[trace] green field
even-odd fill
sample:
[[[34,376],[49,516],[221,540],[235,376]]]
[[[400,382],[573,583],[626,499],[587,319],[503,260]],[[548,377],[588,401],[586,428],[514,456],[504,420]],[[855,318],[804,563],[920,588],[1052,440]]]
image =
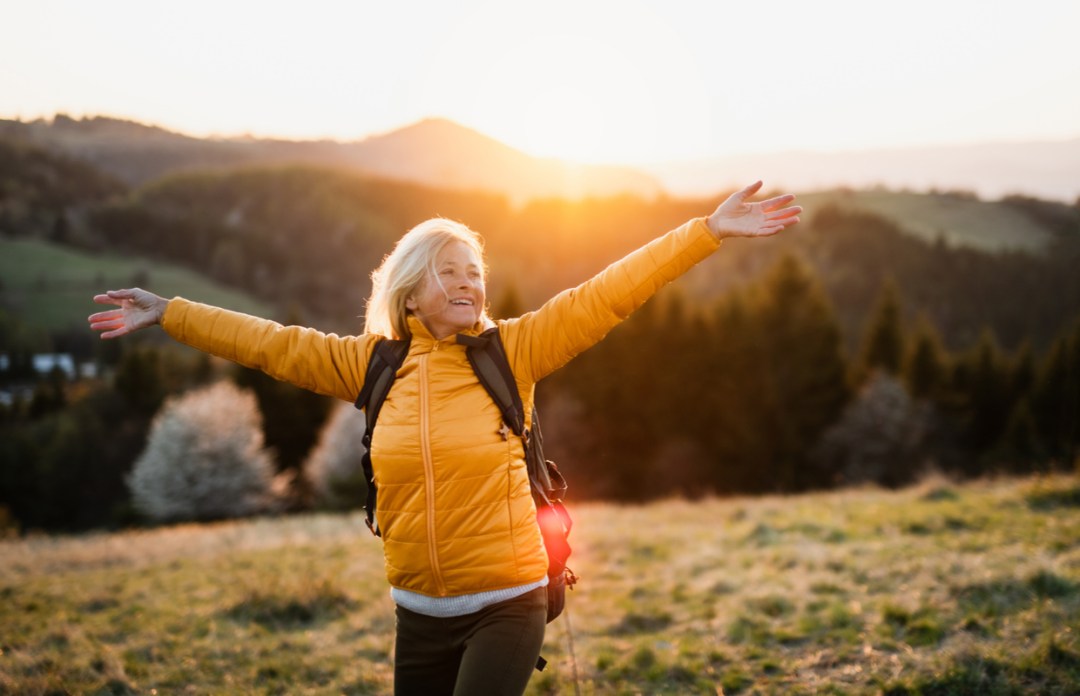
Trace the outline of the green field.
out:
[[[1053,238],[1052,233],[1017,208],[1001,202],[990,202],[959,196],[896,192],[881,190],[845,191],[833,190],[799,195],[799,203],[809,212],[831,205],[878,215],[891,221],[910,234],[931,242],[940,236],[946,243],[992,252],[1011,250],[1039,253],[1045,250]]]
[[[256,315],[269,316],[270,308],[241,292],[227,289],[192,271],[166,264],[108,254],[96,255],[41,241],[1,239],[0,247],[0,306],[17,315],[29,325],[49,331],[62,331],[74,327],[85,328],[87,315],[105,308],[92,303],[93,295],[107,290],[138,285],[166,297],[181,296]]]
[[[530,693],[574,693],[574,666],[582,694],[648,693],[1077,694],[1080,688],[1080,478],[1065,476],[956,485],[934,480],[901,492],[859,491],[799,496],[661,503],[645,506],[577,505],[573,564],[583,581],[569,597],[568,616],[550,625],[545,653],[551,664],[531,682]],[[356,516],[309,515],[73,537],[38,537],[0,543],[0,693],[390,693],[394,620],[379,546]],[[568,652],[571,626],[575,661]]]

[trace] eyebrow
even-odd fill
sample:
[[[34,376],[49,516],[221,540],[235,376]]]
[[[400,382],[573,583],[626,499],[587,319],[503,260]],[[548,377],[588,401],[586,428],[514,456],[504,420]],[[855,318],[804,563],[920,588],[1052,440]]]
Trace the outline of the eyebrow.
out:
[[[445,260],[438,268],[444,268],[448,266],[458,266],[457,262],[450,260]],[[477,264],[469,262],[471,263],[466,264],[466,268],[469,269],[481,270],[481,267]]]

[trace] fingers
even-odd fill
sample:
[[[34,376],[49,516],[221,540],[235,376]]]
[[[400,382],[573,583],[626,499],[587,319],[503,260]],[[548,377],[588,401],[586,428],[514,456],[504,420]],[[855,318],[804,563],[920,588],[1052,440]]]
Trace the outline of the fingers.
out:
[[[96,331],[101,332],[101,339],[109,339],[118,337],[126,334],[130,332],[130,327],[127,326],[124,315],[124,310],[110,310],[103,312],[95,313],[88,318],[90,329]]]
[[[123,316],[123,310],[110,310],[106,311],[100,312],[90,315],[87,320],[92,324],[104,321],[109,321]]]
[[[88,319],[91,329],[97,331],[109,331],[123,327],[127,324],[120,310],[100,313],[90,316]]]
[[[793,217],[771,222],[766,224],[761,227],[758,236],[770,236],[796,224],[800,221],[798,217]]]
[[[798,215],[803,212],[803,208],[800,206],[794,206],[766,214],[766,220],[780,220]]]
[[[760,180],[756,181],[756,182],[745,187],[736,194],[741,200],[745,200],[756,194],[761,188],[764,183]]]
[[[123,300],[132,300],[136,298],[136,293],[135,289],[123,289],[119,290],[110,290],[103,294],[94,295],[93,302],[100,304],[118,304]]]
[[[100,337],[101,339],[106,340],[120,337],[129,333],[130,331],[126,327],[112,331],[109,331],[101,334]]]
[[[780,196],[774,197],[761,202],[760,204],[765,211],[772,211],[787,205],[796,199],[795,195],[791,194],[785,194]]]

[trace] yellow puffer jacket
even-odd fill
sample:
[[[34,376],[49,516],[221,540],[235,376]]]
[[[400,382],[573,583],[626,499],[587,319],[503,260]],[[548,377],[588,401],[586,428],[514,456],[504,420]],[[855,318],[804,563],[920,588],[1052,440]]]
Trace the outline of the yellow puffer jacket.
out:
[[[501,589],[539,581],[546,575],[547,561],[535,516],[520,439],[505,435],[499,410],[480,384],[454,336],[436,341],[418,320],[409,317],[412,338],[409,351],[381,411],[371,455],[379,495],[377,515],[382,530],[388,578],[392,586],[438,598]],[[701,219],[695,219],[649,243],[576,288],[561,293],[538,310],[497,324],[527,413],[531,412],[535,383],[595,343],[664,285],[713,252],[720,244]],[[170,302],[161,325],[177,340],[317,392],[353,402],[359,392],[377,336],[340,337],[301,327],[290,327],[176,298]],[[484,327],[477,325],[470,333],[478,334]]]

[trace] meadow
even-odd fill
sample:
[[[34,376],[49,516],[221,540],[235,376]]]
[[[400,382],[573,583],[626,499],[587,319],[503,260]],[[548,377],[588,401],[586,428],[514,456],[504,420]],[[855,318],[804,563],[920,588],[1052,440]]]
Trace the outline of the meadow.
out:
[[[271,314],[268,305],[209,280],[201,274],[163,261],[108,253],[94,254],[47,242],[29,239],[0,239],[0,302],[29,325],[49,331],[85,330],[85,316],[101,309],[91,301],[94,295],[109,289],[137,286],[150,287],[165,297],[181,295],[236,310],[263,316]]]
[[[775,693],[792,694],[1080,694],[1080,477],[1060,475],[956,484],[937,478],[900,491],[869,489],[783,497],[673,500],[642,506],[576,504],[572,566],[583,579],[569,597],[568,614],[549,626],[544,654],[551,664],[530,683],[531,694]],[[378,546],[357,515],[312,514],[62,537],[34,536],[0,542],[0,693],[262,693],[357,694],[391,692],[394,620]]]

